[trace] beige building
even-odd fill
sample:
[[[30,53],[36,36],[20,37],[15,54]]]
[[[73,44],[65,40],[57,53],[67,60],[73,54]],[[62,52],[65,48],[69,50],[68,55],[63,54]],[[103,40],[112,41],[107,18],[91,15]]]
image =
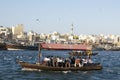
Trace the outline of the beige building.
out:
[[[24,25],[23,24],[19,24],[14,27],[12,27],[12,31],[13,35],[21,35],[23,32]]]
[[[13,27],[12,26],[12,31],[14,38],[24,38],[24,33],[23,35],[24,31],[24,25],[23,24],[19,24],[17,25]]]

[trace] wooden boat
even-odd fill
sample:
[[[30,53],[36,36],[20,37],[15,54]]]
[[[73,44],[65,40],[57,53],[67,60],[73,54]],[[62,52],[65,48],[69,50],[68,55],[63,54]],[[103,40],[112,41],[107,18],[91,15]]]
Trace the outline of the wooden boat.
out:
[[[88,54],[88,52],[86,51],[73,51],[68,53],[70,54],[68,55],[75,56],[87,56]],[[99,53],[95,52],[91,52],[91,54],[89,55],[94,56],[98,54]]]
[[[5,43],[0,43],[0,50],[7,50],[6,45]]]
[[[40,44],[39,53],[38,59],[39,59],[37,63],[30,63],[22,61],[18,61],[20,60],[16,61],[21,65],[22,69],[27,70],[36,70],[51,71],[82,71],[97,70],[101,70],[102,68],[101,64],[99,63],[91,63],[84,65],[80,67],[77,66],[76,68],[72,63],[70,66],[50,66],[43,64],[45,63],[40,63],[40,58],[42,57],[41,50],[41,49],[56,50],[89,50],[92,48],[84,45],[80,45],[76,44],[78,45],[70,44],[52,44],[42,43],[44,44]]]
[[[97,70],[101,70],[102,68],[102,66],[98,63],[94,63],[86,65],[82,67],[57,67],[47,66],[40,64],[32,64],[27,62],[19,61],[18,62],[22,67],[23,69],[28,70],[36,70],[40,71],[38,70],[49,71],[84,71]]]
[[[15,44],[6,44],[7,51],[8,50],[38,50],[38,46],[32,46],[30,45],[26,46],[28,45]]]

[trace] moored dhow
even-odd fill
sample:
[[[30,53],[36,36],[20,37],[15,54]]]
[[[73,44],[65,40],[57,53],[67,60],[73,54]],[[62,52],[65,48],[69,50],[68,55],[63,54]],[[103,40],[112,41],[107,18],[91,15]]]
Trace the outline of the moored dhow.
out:
[[[0,43],[0,50],[7,50],[6,45],[5,43]]]
[[[7,50],[38,50],[38,46],[27,45],[15,44],[6,44],[6,45]]]

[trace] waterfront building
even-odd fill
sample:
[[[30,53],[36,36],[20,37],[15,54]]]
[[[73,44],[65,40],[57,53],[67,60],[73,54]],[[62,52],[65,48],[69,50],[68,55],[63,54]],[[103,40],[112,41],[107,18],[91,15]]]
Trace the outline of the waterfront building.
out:
[[[6,28],[2,26],[0,26],[0,34],[4,34],[5,36],[10,33],[9,30],[9,28]]]
[[[53,35],[55,34],[51,35],[51,40],[55,40],[53,41],[58,40],[59,40],[59,35]]]
[[[17,24],[17,25],[12,27],[12,29],[13,39],[20,38],[21,38],[25,35],[23,35],[24,31],[23,32],[24,28],[24,25],[22,24]]]
[[[43,33],[41,33],[40,36],[40,40],[46,40],[47,39],[47,35]]]
[[[55,42],[59,41],[60,35],[61,34],[56,31],[55,31],[51,34],[51,38],[52,42],[57,43]]]
[[[12,27],[12,31],[13,35],[21,35],[22,32],[23,34],[24,26],[23,24],[17,24],[17,25]]]
[[[71,35],[67,38],[72,41],[73,39],[73,35]]]
[[[0,26],[0,35],[1,41],[3,38],[3,41],[7,41],[12,39],[12,33],[11,28],[7,28],[7,27]]]
[[[28,32],[28,38],[29,44],[34,46],[36,42],[39,42],[40,40],[40,35],[33,31],[29,31],[31,32]]]
[[[29,41],[34,41],[35,39],[35,37],[36,33],[32,31],[31,31],[29,32],[28,33],[28,37]]]

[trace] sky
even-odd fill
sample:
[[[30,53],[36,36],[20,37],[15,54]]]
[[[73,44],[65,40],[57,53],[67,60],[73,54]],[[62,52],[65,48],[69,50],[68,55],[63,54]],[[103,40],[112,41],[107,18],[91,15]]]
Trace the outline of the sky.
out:
[[[73,24],[74,31],[73,32],[78,35],[81,34],[120,34],[120,0],[0,0],[0,24],[1,26],[10,27],[14,26],[18,24],[24,24],[24,31],[28,32],[32,30],[38,33],[50,33],[54,31],[56,31],[60,33],[70,33],[70,29],[72,24]]]

